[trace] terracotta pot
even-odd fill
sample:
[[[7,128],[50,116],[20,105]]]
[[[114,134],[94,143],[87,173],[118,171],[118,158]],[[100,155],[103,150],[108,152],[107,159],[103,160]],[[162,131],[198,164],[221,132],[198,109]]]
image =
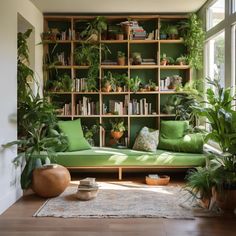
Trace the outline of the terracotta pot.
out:
[[[223,210],[231,210],[233,211],[236,207],[236,190],[234,189],[232,190],[224,189],[222,193],[219,193],[214,187],[212,190],[212,194],[215,199],[218,206]]]
[[[124,40],[124,35],[122,34],[116,34],[116,40]]]
[[[104,92],[110,92],[112,89],[111,85],[106,85],[103,89]]]
[[[163,59],[160,63],[161,65],[166,66],[167,64],[167,60]]]
[[[111,131],[111,135],[114,139],[118,140],[119,139],[123,136],[123,132],[115,131]]]
[[[118,92],[122,92],[122,87],[116,87],[116,91]]]
[[[42,197],[54,197],[60,195],[66,188],[69,184],[71,179],[69,171],[64,167],[60,165],[50,165],[47,167],[38,168],[33,171],[32,188],[34,192],[38,195]]]
[[[125,64],[125,57],[118,57],[117,60],[118,65],[124,66]]]

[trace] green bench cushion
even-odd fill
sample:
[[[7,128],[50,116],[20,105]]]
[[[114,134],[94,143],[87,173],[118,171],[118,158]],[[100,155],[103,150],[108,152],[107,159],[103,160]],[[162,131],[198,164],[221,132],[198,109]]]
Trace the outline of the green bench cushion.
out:
[[[55,158],[56,163],[60,164],[67,167],[84,167],[88,166],[92,167],[107,166],[167,166],[173,167],[184,166],[188,167],[191,166],[203,166],[205,163],[205,155],[203,154],[183,153],[171,152],[163,150],[157,150],[156,153],[150,152],[146,152],[129,149],[123,149],[103,148],[95,147],[89,150],[85,150],[70,152],[58,152]]]

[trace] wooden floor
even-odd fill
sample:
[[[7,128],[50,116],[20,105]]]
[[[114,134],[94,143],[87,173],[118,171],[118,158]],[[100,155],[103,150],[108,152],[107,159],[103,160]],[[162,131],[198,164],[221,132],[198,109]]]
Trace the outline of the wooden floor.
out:
[[[77,218],[67,219],[48,217],[32,217],[33,213],[44,203],[45,199],[36,196],[30,192],[28,192],[18,202],[8,209],[5,213],[0,216],[0,236],[13,236],[17,235],[22,236],[74,236],[111,236],[166,236],[184,236],[188,235],[193,236],[236,236],[236,217],[232,214],[228,214],[223,217],[211,218],[197,218],[194,220],[182,220],[158,218],[146,219],[148,218],[128,219],[79,219]],[[183,176],[181,175],[171,174],[172,184],[183,184]],[[142,173],[135,177],[127,176],[126,180],[131,180],[135,182],[142,182],[146,174]],[[112,174],[102,175],[98,176],[98,180],[113,181],[116,176]],[[84,177],[86,175],[73,175],[73,179],[76,180]]]

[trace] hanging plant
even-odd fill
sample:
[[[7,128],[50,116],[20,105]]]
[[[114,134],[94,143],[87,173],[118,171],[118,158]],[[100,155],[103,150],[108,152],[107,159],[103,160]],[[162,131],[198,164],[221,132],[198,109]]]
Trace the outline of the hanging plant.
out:
[[[195,13],[192,13],[187,21],[181,22],[180,29],[183,33],[184,42],[187,48],[188,52],[188,56],[189,64],[192,66],[196,69],[201,69],[203,65],[203,49],[204,45],[205,33],[202,26],[202,22]]]

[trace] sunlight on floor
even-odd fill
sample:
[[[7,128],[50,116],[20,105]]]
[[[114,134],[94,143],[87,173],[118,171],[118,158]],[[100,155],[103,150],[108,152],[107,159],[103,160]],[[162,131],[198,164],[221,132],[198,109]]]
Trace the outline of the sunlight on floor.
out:
[[[104,189],[104,190],[108,189],[117,190],[138,190],[149,191],[164,194],[172,195],[174,193],[169,192],[166,188],[165,186],[153,186],[142,184],[136,184],[131,181],[124,181],[120,182],[97,182],[99,186],[99,189]],[[75,185],[79,185],[79,181],[71,181],[71,184]]]

